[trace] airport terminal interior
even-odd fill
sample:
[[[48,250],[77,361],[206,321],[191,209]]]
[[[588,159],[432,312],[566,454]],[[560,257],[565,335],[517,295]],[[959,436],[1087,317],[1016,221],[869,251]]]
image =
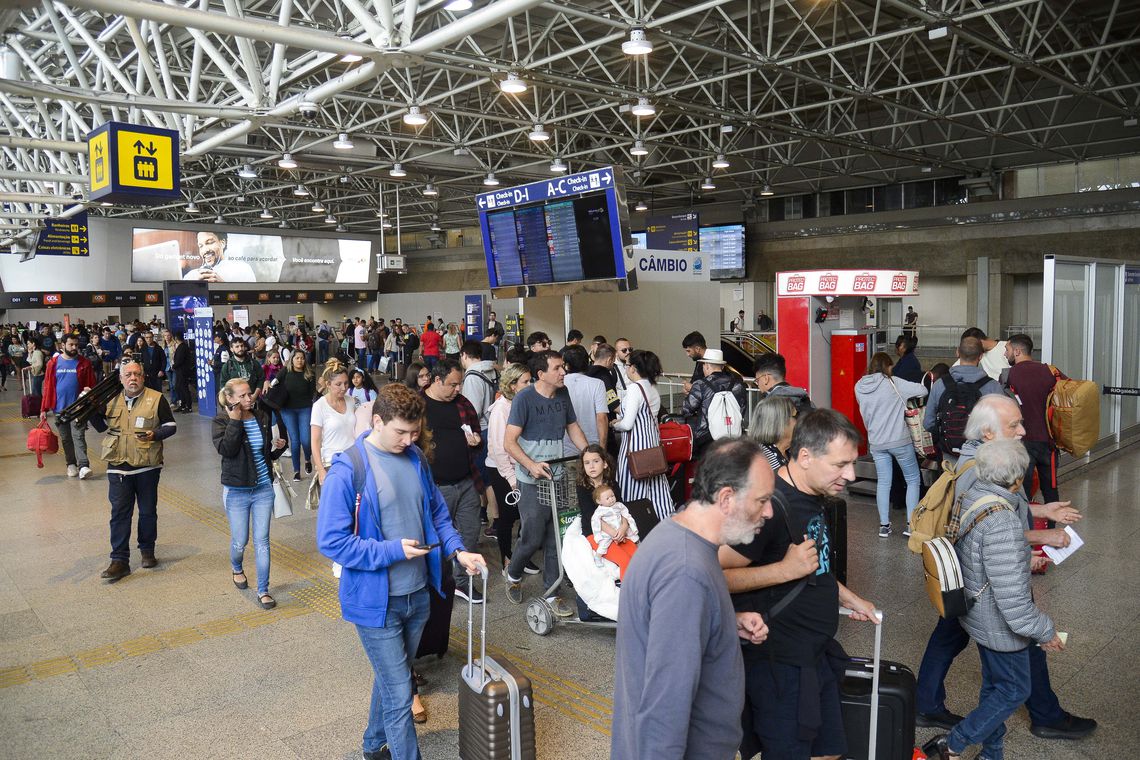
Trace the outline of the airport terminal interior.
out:
[[[574,331],[656,353],[663,366],[662,411],[678,412],[693,365],[681,343],[695,330],[747,383],[744,418],[762,398],[753,364],[778,351],[786,360],[788,381],[865,430],[854,388],[876,354],[913,353],[923,373],[954,362],[970,327],[998,343],[1029,336],[1028,357],[1096,387],[1088,445],[1057,459],[1059,495],[1083,513],[1080,550],[1031,579],[1034,600],[1069,637],[1065,650],[1047,655],[1049,678],[1064,710],[1098,724],[1080,739],[1039,737],[1023,707],[1006,720],[1005,758],[1132,758],[1140,742],[1133,704],[1140,684],[1140,248],[1140,3],[1117,0],[665,0],[203,0],[187,3],[128,0],[18,0],[0,3],[0,516],[0,756],[7,758],[360,758],[373,675],[354,626],[342,619],[337,576],[316,545],[318,511],[301,504],[314,474],[301,470],[293,514],[270,522],[273,609],[260,603],[248,548],[249,589],[235,587],[219,457],[210,435],[217,391],[212,340],[235,325],[272,326],[281,346],[326,324],[336,332],[324,348],[305,344],[316,365],[345,338],[345,360],[358,361],[352,320],[401,320],[421,334],[425,319],[480,341],[496,365],[539,332],[558,350]],[[99,458],[101,434],[87,430],[91,472],[69,474],[63,451],[38,457],[28,448],[42,401],[20,334],[49,342],[80,327],[171,326],[193,341],[188,405],[164,446],[154,567],[144,567],[133,537],[130,574],[108,583],[109,464]],[[511,662],[532,681],[537,758],[609,757],[614,726],[615,626],[570,619],[537,626],[533,608],[507,600],[498,545],[480,527],[477,549],[489,562],[487,654]],[[864,452],[845,491],[847,585],[883,610],[883,657],[917,672],[938,615],[927,598],[921,557],[907,549],[904,512],[892,507],[893,534],[881,538],[873,457]],[[447,654],[416,661],[426,720],[414,726],[424,759],[461,757],[459,672],[466,661],[468,604],[455,598]],[[947,709],[965,715],[978,704],[983,668],[972,644],[947,678]],[[871,656],[871,625],[842,619],[836,637],[851,656]],[[391,357],[400,374],[417,354],[394,342]],[[939,733],[919,727],[903,758]],[[525,597],[540,594],[538,577],[525,577]],[[939,473],[933,459],[922,472],[926,487]]]

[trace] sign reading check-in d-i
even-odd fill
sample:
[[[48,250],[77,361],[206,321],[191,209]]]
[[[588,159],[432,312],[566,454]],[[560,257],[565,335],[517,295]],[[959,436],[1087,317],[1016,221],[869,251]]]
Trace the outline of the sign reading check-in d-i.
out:
[[[90,256],[87,215],[84,211],[70,218],[60,219],[45,219],[43,228],[39,232],[36,255],[84,256]]]
[[[107,122],[88,135],[88,152],[91,200],[141,205],[154,205],[180,199],[179,135],[176,131],[116,122]]]

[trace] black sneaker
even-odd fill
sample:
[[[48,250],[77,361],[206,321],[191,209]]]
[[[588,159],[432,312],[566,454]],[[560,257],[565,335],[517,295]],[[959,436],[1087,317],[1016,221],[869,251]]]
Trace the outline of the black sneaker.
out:
[[[948,710],[944,710],[934,713],[916,713],[916,726],[926,728],[938,728],[948,731],[952,730],[957,724],[963,720],[963,716],[958,715],[953,713]]]
[[[1098,725],[1094,719],[1080,717],[1066,713],[1066,717],[1058,723],[1047,725],[1031,725],[1030,732],[1039,738],[1050,739],[1062,739],[1073,740],[1083,738],[1093,731]]]
[[[480,589],[468,589],[457,587],[455,593],[457,597],[468,601],[474,604],[480,604],[484,603],[484,598]]]
[[[524,573],[530,575],[536,575],[542,572],[540,568],[536,566],[533,562],[528,561],[524,567]]]
[[[387,744],[383,744],[380,749],[372,752],[366,751],[363,752],[363,760],[391,760],[391,753]]]
[[[296,482],[300,482],[302,478],[300,473],[296,472],[293,477],[293,481]]]

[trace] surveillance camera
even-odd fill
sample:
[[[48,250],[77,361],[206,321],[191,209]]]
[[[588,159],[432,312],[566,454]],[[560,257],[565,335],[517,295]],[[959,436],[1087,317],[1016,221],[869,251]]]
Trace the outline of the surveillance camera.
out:
[[[308,120],[315,120],[319,114],[319,107],[316,103],[310,102],[304,102],[300,104],[299,109],[301,116]]]

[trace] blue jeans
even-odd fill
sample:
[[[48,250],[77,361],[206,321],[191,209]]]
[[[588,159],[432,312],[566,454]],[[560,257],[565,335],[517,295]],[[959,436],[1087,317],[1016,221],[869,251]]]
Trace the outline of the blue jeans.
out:
[[[319,338],[316,343],[317,362],[322,364],[327,361],[329,353],[330,341],[326,339],[321,339]]]
[[[927,714],[946,711],[944,682],[953,661],[969,644],[970,638],[957,619],[944,619],[940,618],[928,642],[921,664],[917,682],[917,712]],[[1030,646],[1029,651],[1030,681],[1031,690],[1025,702],[1033,725],[1052,725],[1064,719],[1066,715],[1051,685],[1046,654],[1040,647]]]
[[[411,715],[413,692],[412,688],[411,665],[429,616],[429,591],[426,587],[407,595],[389,596],[384,627],[356,626],[362,645],[374,671],[374,682],[371,697],[368,723],[363,736],[363,751],[376,752],[387,742],[393,760],[419,760],[421,756]]]
[[[875,462],[877,483],[876,498],[880,525],[889,524],[890,494],[893,476],[892,458],[898,462],[903,473],[907,485],[906,496],[906,507],[907,525],[919,500],[920,482],[920,471],[914,449],[910,444],[892,449],[870,451]]]
[[[178,406],[181,401],[178,391],[178,387],[177,372],[173,370],[168,370],[167,375],[170,391],[170,403],[175,406]]]
[[[363,369],[367,366],[367,357],[366,348],[356,348],[356,367]]]
[[[280,414],[284,422],[288,436],[293,469],[295,473],[300,471],[300,453],[303,449],[306,462],[312,462],[311,439],[311,406],[302,408],[281,408]]]
[[[982,682],[978,706],[961,721],[949,734],[948,745],[953,752],[960,753],[973,744],[982,743],[982,750],[979,756],[989,760],[1003,760],[1004,750],[1005,721],[1030,695],[1031,668],[1028,650],[1038,648],[1034,646],[1014,652],[1000,652],[988,649],[978,644],[982,668]]]
[[[269,532],[274,502],[274,493],[271,483],[250,488],[223,487],[223,503],[229,520],[231,533],[231,564],[233,573],[242,573],[245,548],[249,540],[251,516],[253,528],[253,541],[256,558],[257,590],[259,595],[267,593],[269,584],[270,560]]]

